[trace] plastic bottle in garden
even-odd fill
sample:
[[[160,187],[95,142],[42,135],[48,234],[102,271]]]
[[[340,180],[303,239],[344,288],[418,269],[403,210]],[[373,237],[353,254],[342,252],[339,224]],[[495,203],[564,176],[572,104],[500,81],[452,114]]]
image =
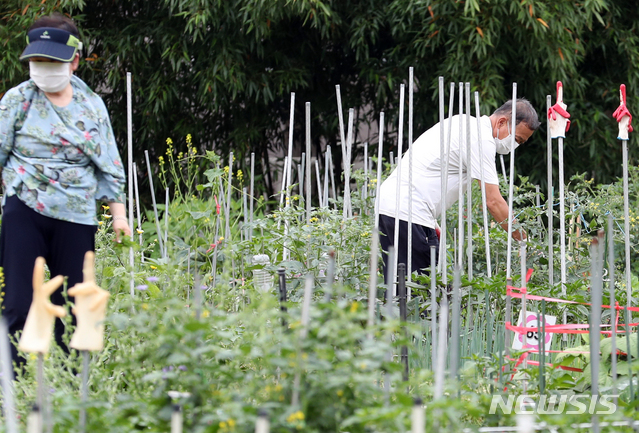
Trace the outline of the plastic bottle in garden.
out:
[[[254,284],[257,289],[262,292],[266,292],[270,291],[273,287],[273,278],[271,274],[266,269],[262,268],[263,269],[257,269],[253,271]],[[262,265],[266,266],[270,264],[270,260],[268,255],[264,254],[253,255],[252,263],[255,265]]]

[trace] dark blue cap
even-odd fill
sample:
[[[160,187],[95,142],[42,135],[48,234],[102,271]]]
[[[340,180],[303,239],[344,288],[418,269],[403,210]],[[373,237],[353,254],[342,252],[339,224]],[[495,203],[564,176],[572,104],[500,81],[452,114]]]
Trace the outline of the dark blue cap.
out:
[[[76,53],[82,48],[82,44],[79,39],[69,32],[58,28],[43,27],[31,30],[27,36],[27,41],[28,45],[20,56],[20,60],[28,59],[34,57],[42,57],[47,58],[61,62],[72,62]]]

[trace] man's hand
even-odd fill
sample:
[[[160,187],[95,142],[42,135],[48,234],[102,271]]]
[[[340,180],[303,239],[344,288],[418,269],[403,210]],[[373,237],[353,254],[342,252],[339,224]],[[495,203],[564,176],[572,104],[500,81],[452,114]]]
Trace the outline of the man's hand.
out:
[[[66,312],[64,308],[60,306],[54,305],[50,302],[50,295],[58,289],[62,284],[65,279],[61,276],[57,276],[44,284],[44,277],[45,273],[44,268],[45,261],[43,257],[38,257],[35,262],[33,274],[33,299],[28,314],[22,335],[18,344],[19,349],[27,352],[48,353],[55,317],[61,318],[65,316]]]
[[[508,205],[504,198],[501,195],[498,185],[485,183],[486,191],[486,198],[487,208],[493,217],[501,226],[504,230],[508,231],[508,218],[509,210]],[[521,241],[527,239],[527,233],[522,229],[514,229],[512,233],[513,240]],[[478,180],[480,187],[482,183]]]

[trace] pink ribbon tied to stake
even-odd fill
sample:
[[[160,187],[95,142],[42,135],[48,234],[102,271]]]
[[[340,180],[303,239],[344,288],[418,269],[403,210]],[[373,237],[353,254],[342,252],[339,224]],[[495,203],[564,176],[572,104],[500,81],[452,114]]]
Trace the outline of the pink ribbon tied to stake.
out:
[[[623,140],[629,140],[628,133],[633,132],[633,128],[631,124],[632,116],[627,107],[626,102],[627,102],[626,95],[626,88],[625,84],[620,84],[620,104],[613,114],[613,116],[619,124],[619,132],[618,139]]]
[[[571,121],[569,120],[570,116],[566,109],[567,105],[563,101],[563,86],[561,81],[557,81],[557,101],[548,111],[548,120],[550,124],[550,128],[551,138],[565,138],[565,134],[569,129]]]

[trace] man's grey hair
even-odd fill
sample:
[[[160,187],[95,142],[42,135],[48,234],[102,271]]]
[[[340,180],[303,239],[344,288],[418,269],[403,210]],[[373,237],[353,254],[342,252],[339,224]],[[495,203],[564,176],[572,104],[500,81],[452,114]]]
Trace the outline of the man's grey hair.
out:
[[[530,130],[534,131],[538,129],[540,125],[540,122],[536,111],[530,102],[524,98],[517,99],[516,112],[516,123],[517,125],[523,122]],[[512,100],[509,100],[493,112],[494,115],[500,116],[504,115],[511,119],[512,115]]]

